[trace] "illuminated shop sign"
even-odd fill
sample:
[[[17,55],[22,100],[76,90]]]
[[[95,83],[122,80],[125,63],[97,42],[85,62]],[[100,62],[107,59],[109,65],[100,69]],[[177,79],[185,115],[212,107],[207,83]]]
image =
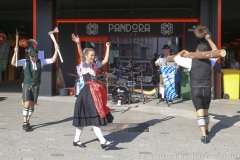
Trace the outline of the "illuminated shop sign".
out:
[[[145,35],[143,36],[152,35],[169,36],[173,36],[182,35],[183,23],[168,23],[170,22],[164,23],[96,23],[92,22],[90,23],[79,23],[77,24],[79,35],[84,36],[123,36],[140,35],[138,36]]]

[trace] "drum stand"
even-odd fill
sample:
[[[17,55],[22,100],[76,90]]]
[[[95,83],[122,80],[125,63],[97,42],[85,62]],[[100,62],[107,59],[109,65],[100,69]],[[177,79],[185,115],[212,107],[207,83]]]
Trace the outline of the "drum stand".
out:
[[[128,104],[134,103],[135,102],[132,96],[133,94],[133,86],[134,82],[133,84],[134,77],[133,79],[133,72],[131,68],[131,70],[130,73],[131,71],[130,77],[131,75],[132,86],[128,86],[131,87],[131,91],[129,92],[130,94],[129,95]],[[128,84],[127,83],[127,85],[128,85]]]
[[[131,89],[129,93],[129,95],[128,104],[135,103],[140,99],[136,99],[136,98],[132,96],[134,92],[133,93],[134,87],[134,81],[135,83],[134,76],[133,66],[134,67],[133,65],[130,72],[131,74],[130,73],[131,78],[131,82],[132,82],[131,86],[128,86],[130,88],[131,87]]]
[[[143,94],[143,63],[142,63],[140,71],[141,75],[140,73],[141,80],[140,84],[141,88],[141,95],[143,103],[144,105],[145,103],[145,98]]]
[[[141,67],[140,71],[141,75],[140,73],[141,80],[140,83],[141,88],[140,86],[141,90],[141,96],[143,104],[147,103],[148,99],[147,95],[144,95],[143,92],[143,61]]]
[[[108,100],[112,100],[112,96],[113,95],[109,96],[109,79],[111,78],[106,77],[106,86],[107,98]],[[110,82],[110,84],[111,84],[111,83]]]
[[[142,63],[140,70],[140,80],[141,78],[140,84],[141,94],[140,98],[138,97],[137,96],[138,100],[142,101],[140,100],[142,99],[144,105],[145,103],[145,98],[143,92],[143,65]],[[138,101],[136,100],[132,97],[134,86],[134,76],[133,72],[131,72],[132,80],[133,83],[130,96],[129,99],[133,101],[134,102]]]

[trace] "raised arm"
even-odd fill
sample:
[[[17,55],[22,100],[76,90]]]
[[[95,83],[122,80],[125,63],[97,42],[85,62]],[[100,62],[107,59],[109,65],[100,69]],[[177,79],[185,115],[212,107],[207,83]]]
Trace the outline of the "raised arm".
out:
[[[84,57],[82,48],[81,47],[81,42],[79,37],[77,36],[79,35],[72,34],[72,39],[77,45],[78,53],[80,57],[81,61],[84,61]]]
[[[186,68],[190,69],[192,64],[192,59],[190,58],[186,58],[182,57],[185,55],[183,54],[188,55],[189,55],[189,52],[185,50],[183,50],[176,55],[177,56],[171,57],[174,58],[174,60],[177,64],[178,65],[183,67]]]
[[[55,45],[55,50],[54,54],[52,58],[53,63],[57,61],[56,60],[58,56],[57,51],[58,53],[57,49],[58,51],[59,47],[58,45]]]
[[[212,40],[209,34],[206,34],[205,38],[209,44],[212,50],[217,50],[218,48],[217,47]]]
[[[102,66],[103,65],[107,64],[109,58],[110,46],[111,45],[110,42],[107,42],[106,45],[106,51],[105,56],[102,62]]]
[[[14,67],[18,67],[16,65],[16,58],[18,51],[18,47],[15,46],[14,51],[14,53],[11,61],[11,65],[16,66]]]

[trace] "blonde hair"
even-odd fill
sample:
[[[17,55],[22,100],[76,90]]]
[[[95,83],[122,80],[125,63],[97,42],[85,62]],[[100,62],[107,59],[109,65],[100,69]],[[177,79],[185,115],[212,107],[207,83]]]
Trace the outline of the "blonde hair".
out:
[[[92,48],[85,48],[83,51],[84,56],[87,56],[88,55],[90,51],[94,51],[94,52],[96,51]]]
[[[88,55],[90,51],[94,51],[94,52],[96,51],[92,48],[85,48],[83,51],[83,55],[81,57],[81,61],[85,61],[86,59],[87,54]]]

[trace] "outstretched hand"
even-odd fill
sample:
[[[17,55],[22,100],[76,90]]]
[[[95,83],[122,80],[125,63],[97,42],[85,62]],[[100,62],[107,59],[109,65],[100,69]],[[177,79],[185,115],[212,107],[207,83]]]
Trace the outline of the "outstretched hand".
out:
[[[206,40],[211,39],[210,35],[208,34],[206,34],[205,37]]]
[[[189,52],[185,50],[183,50],[176,55],[178,55],[182,57],[184,54],[189,54]]]
[[[106,44],[106,47],[110,47],[111,45],[110,41],[109,43],[108,41]]]
[[[74,41],[76,43],[80,43],[80,39],[77,34],[76,36],[73,32],[72,37],[72,41]]]
[[[185,50],[184,51],[184,55],[189,55],[190,54],[189,51]]]
[[[159,62],[155,62],[155,65],[160,67],[161,65],[161,63]]]
[[[16,54],[18,52],[18,48],[19,47],[15,46],[14,51]]]

